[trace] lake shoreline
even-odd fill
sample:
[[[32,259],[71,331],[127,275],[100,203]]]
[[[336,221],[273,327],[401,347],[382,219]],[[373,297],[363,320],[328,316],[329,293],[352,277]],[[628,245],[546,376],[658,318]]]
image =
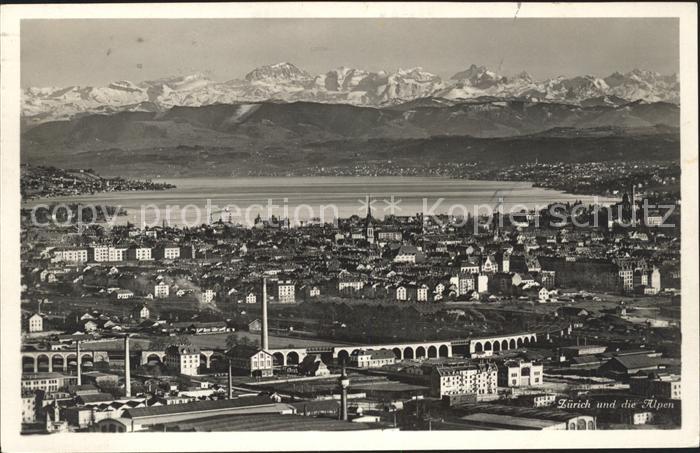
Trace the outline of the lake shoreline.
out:
[[[257,219],[286,218],[293,219],[295,225],[317,219],[326,222],[355,215],[366,216],[368,199],[370,199],[373,217],[381,219],[391,215],[410,216],[418,214],[464,216],[493,209],[500,205],[503,210],[541,209],[558,202],[564,203],[609,204],[620,200],[608,197],[583,196],[535,186],[531,182],[517,181],[464,180],[447,177],[406,177],[331,176],[327,177],[252,177],[230,178],[174,178],[162,179],[177,187],[161,191],[139,191],[95,194],[27,200],[23,201],[22,208],[28,209],[46,204],[79,203],[89,205],[114,206],[126,210],[127,214],[116,220],[116,224],[130,222],[137,225],[152,225],[166,223],[170,225],[187,224],[195,225],[218,220],[252,226]]]

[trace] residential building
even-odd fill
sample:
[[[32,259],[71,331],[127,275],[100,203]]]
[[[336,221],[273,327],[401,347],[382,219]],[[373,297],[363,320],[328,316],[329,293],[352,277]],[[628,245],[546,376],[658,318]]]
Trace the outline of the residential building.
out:
[[[33,423],[37,421],[38,397],[37,393],[33,391],[26,390],[22,392],[21,401],[22,399],[21,416],[22,423]]]
[[[295,285],[293,281],[289,280],[278,280],[276,283],[276,287],[277,301],[280,303],[296,303],[295,294]]]
[[[159,283],[154,286],[154,297],[159,298],[165,298],[169,297],[169,287],[164,281],[160,281]]]
[[[127,258],[127,253],[128,247],[110,247],[108,252],[109,256],[108,260],[111,262],[125,261]]]
[[[351,278],[341,278],[338,282],[338,291],[341,293],[348,290],[353,291],[358,291],[362,289],[365,285],[365,281],[359,278],[355,279]]]
[[[153,257],[158,260],[174,260],[180,258],[180,249],[179,245],[167,244],[157,246],[153,250]]]
[[[110,261],[110,247],[105,245],[98,245],[88,248],[88,260],[92,262],[105,262]]]
[[[316,354],[310,354],[304,357],[304,358],[298,366],[300,374],[307,376],[326,376],[330,375],[330,371],[326,365],[322,360],[320,355]]]
[[[488,275],[480,274],[476,277],[477,284],[477,288],[476,289],[478,293],[487,293],[488,291],[488,283],[489,279]]]
[[[65,386],[66,382],[65,381],[66,377],[62,374],[53,372],[40,372],[36,373],[22,373],[21,386],[23,390],[42,390],[47,393],[52,393],[57,391],[61,388]]]
[[[200,362],[200,351],[198,347],[189,345],[172,345],[165,350],[165,357],[164,364],[169,368],[174,370],[178,373],[188,375],[197,375]]]
[[[268,377],[273,375],[273,357],[270,353],[255,346],[243,345],[237,345],[227,352],[227,356],[231,361],[231,365],[235,368],[246,371],[250,376]]]
[[[45,328],[43,327],[44,319],[42,315],[37,313],[33,313],[27,320],[27,329],[29,333],[41,332]]]
[[[538,273],[539,283],[545,288],[549,290],[553,289],[555,287],[555,283],[556,271],[546,271],[544,270]]]
[[[216,293],[213,289],[205,289],[201,294],[200,299],[202,303],[207,304],[211,303],[214,301]]]
[[[148,319],[150,316],[150,311],[147,305],[141,305],[139,306],[133,310],[132,314],[136,320],[137,319],[141,320]]]
[[[83,263],[88,261],[88,250],[83,248],[61,248],[54,250],[54,260],[72,263]]]
[[[446,395],[475,394],[479,400],[497,397],[498,372],[495,364],[483,362],[478,364],[458,365],[451,366],[445,365],[439,365],[434,368],[431,374],[431,391],[432,395],[441,398]]]
[[[144,261],[148,261],[153,259],[152,254],[152,250],[150,247],[136,246],[132,246],[127,251],[127,259],[129,260]]]
[[[476,286],[476,274],[472,273],[466,273],[460,273],[458,280],[458,289],[459,295],[464,295],[471,291],[475,290]]]
[[[429,289],[427,285],[423,284],[416,288],[416,300],[419,302],[427,302],[429,299]]]
[[[359,350],[353,352],[350,357],[350,363],[359,368],[375,368],[393,364],[397,361],[393,351],[387,350]]]
[[[114,293],[117,300],[125,300],[130,299],[134,297],[134,295],[133,291],[126,289],[119,289],[114,292]]]

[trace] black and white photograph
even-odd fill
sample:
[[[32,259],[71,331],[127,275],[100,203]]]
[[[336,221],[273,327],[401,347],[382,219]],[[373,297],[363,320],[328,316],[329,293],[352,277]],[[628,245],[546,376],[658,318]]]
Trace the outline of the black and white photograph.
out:
[[[697,8],[689,3],[623,5],[607,4],[371,4],[270,4],[90,5],[3,7],[2,280],[3,435],[13,438],[8,451],[75,451],[203,449],[203,433],[227,433],[206,448],[287,450],[512,447],[516,438],[537,446],[698,446],[698,389]]]

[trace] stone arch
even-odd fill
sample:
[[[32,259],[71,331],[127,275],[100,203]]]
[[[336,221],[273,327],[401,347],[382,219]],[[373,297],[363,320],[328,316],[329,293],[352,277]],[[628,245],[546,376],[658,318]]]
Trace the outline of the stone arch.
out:
[[[509,349],[516,349],[516,344],[515,339],[510,339],[509,345]]]
[[[22,356],[22,371],[25,372],[31,372],[35,371],[36,361],[35,357],[26,355],[27,356]]]
[[[508,343],[505,339],[501,341],[501,350],[507,350],[508,348]]]
[[[161,363],[162,361],[160,354],[152,353],[146,357],[146,362],[148,363],[152,361],[154,361],[158,363]]]
[[[577,423],[577,429],[580,430],[586,430],[587,427],[586,420],[583,419],[579,419]]]
[[[348,363],[350,355],[348,351],[344,349],[343,349],[338,352],[338,362],[341,363]]]
[[[397,359],[400,360],[403,358],[402,350],[400,348],[396,347],[395,346],[392,350],[392,351]]]
[[[281,366],[285,365],[285,357],[283,353],[279,352],[275,352],[274,354],[273,352],[273,365],[276,366]]]
[[[491,351],[492,349],[492,345],[490,341],[485,341],[484,346],[484,351]]]
[[[209,369],[211,366],[210,361],[210,357],[206,354],[202,353],[201,352],[199,356],[200,360],[199,362],[200,364],[200,369]]]
[[[438,352],[438,356],[441,357],[448,357],[449,353],[449,348],[445,345],[441,345],[439,348]]]
[[[537,336],[533,335],[530,337],[530,341],[533,343],[534,343],[538,340],[536,340],[536,337]]]
[[[54,370],[61,368],[66,368],[67,366],[67,362],[65,358],[62,354],[54,354],[51,358],[51,365]]]
[[[416,349],[416,358],[419,358],[426,357],[426,351],[424,347],[422,346],[418,346]]]
[[[523,340],[523,344],[526,345],[528,345],[530,341],[529,339],[530,338],[526,336]]]
[[[46,354],[39,354],[36,358],[36,367],[37,371],[49,371],[51,367],[51,362],[49,356]]]
[[[90,354],[85,353],[81,355],[81,365],[90,366],[92,366],[93,362],[93,356]]]
[[[501,343],[498,341],[494,341],[493,346],[493,351],[496,352],[500,351],[501,349]]]
[[[415,357],[413,348],[409,346],[404,349],[404,355],[403,353],[404,358],[408,359],[412,359]]]
[[[432,345],[428,347],[427,354],[429,358],[434,358],[438,357],[438,352],[437,348],[433,345]]]
[[[572,421],[572,422],[569,423],[569,430],[576,430],[576,423]]]
[[[299,354],[295,351],[290,351],[287,355],[287,364],[290,365],[297,365],[299,362]]]
[[[518,337],[517,340],[516,344],[518,348],[521,348],[523,345],[523,341],[522,337]]]
[[[590,420],[592,421],[588,421],[588,430],[595,430],[595,425],[594,421]]]
[[[68,368],[69,371],[73,370],[77,370],[77,356],[74,352],[65,356],[68,366],[67,364]]]
[[[474,348],[477,353],[483,352],[483,346],[481,342],[475,342],[475,348]]]
[[[210,369],[215,370],[228,369],[228,363],[225,356],[220,353],[216,352],[210,357]]]

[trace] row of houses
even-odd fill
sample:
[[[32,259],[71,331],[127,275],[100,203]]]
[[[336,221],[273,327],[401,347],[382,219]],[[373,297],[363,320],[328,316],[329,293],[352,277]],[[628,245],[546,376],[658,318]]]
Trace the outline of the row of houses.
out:
[[[150,247],[142,245],[119,246],[97,245],[86,247],[60,247],[47,250],[51,255],[52,261],[57,262],[76,263],[99,262],[142,261],[188,259],[194,259],[196,255],[195,249],[193,245],[180,245],[168,243]]]

